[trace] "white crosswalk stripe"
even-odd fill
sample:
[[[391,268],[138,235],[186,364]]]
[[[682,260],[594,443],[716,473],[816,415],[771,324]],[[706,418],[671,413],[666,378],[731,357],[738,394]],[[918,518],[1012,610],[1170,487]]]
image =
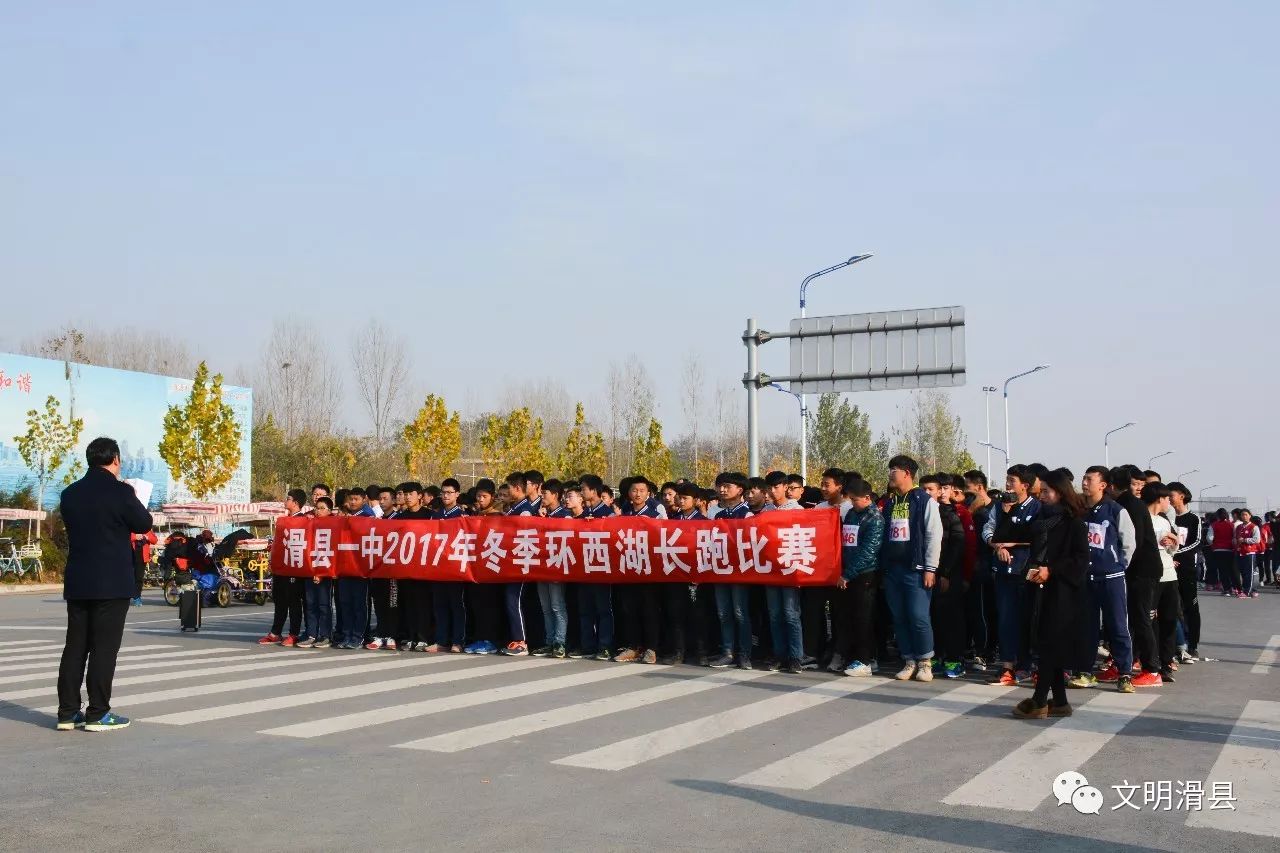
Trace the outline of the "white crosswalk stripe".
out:
[[[472,667],[443,673],[432,674],[275,697],[164,715],[148,718],[148,722],[175,725],[182,725],[229,718],[385,693],[438,683],[512,673],[513,669],[501,664],[476,665]],[[557,663],[553,661],[534,660],[526,663],[521,669],[536,668]],[[432,659],[442,662],[470,663],[461,658],[452,657]]]
[[[541,680],[529,681],[463,694],[398,705],[265,730],[259,733],[304,738],[315,737],[441,712],[505,701],[551,691],[659,671],[669,667],[649,666],[616,666],[573,673]],[[561,666],[563,662],[552,660],[535,660],[520,668],[526,670],[530,664]]]
[[[953,719],[1018,689],[968,684],[856,728],[734,780],[735,783],[777,788],[809,790],[878,756],[948,723]]]
[[[401,748],[441,752],[455,752],[553,728],[565,726],[670,700],[682,698],[718,688],[767,676],[769,672],[735,670],[661,685],[532,714],[424,738],[396,745]]]
[[[1260,654],[1257,661],[1250,671],[1253,675],[1265,675],[1269,674],[1280,656],[1280,634],[1272,636]]]
[[[128,659],[116,666],[116,673],[155,669],[164,669],[176,667],[184,667],[197,662],[182,658],[177,659],[151,660],[144,657]],[[57,678],[59,669],[55,668],[17,674],[7,675],[0,677],[0,685],[18,684],[34,680],[51,681]],[[241,650],[223,649],[202,652],[206,656],[197,663],[204,663],[215,658],[221,659],[246,654]],[[2,693],[0,698],[16,698],[14,693]],[[120,684],[122,679],[116,678],[113,683]],[[190,671],[200,673],[199,668]]]
[[[1228,740],[1223,746],[1206,783],[1206,801],[1203,809],[1191,812],[1187,820],[1187,826],[1208,828],[1280,838],[1280,823],[1276,818],[1275,801],[1276,781],[1280,776],[1280,701],[1249,700],[1237,721]],[[1221,808],[1212,809],[1207,798],[1212,793],[1211,782],[1231,782],[1234,809]]]
[[[28,639],[26,640],[19,640],[0,642],[0,659],[4,659],[10,652],[40,651],[44,650],[59,649],[63,648],[63,643],[48,643],[39,639]]]
[[[46,662],[60,659],[61,652],[46,651],[44,652],[9,656],[5,657],[0,665],[0,672],[17,667],[11,665],[23,662]],[[122,647],[117,655],[123,656],[137,652],[171,649],[178,648],[173,645],[145,645],[128,648]]]
[[[606,770],[621,770],[793,714],[884,684],[880,679],[847,678],[837,681],[832,681],[766,699],[730,710],[621,741],[596,749],[555,760],[555,764]]]
[[[170,665],[179,665],[186,659],[216,655],[243,654],[244,650],[230,649],[225,647],[173,652],[122,655],[117,658],[117,672],[123,667],[143,662],[171,661]],[[8,666],[0,666],[0,673],[14,673],[26,670],[39,670],[59,663],[60,655],[50,659]],[[0,684],[17,682],[29,676],[19,676],[12,678],[6,676],[0,678]]]
[[[1038,734],[944,798],[945,804],[1000,808],[1017,811],[1032,811],[1051,795],[1053,779],[1061,772],[1080,768],[1123,728],[1159,697],[1155,692],[1134,694],[1098,693],[1086,704],[1075,707],[1073,716],[1058,719]]]
[[[166,682],[195,679],[216,675],[267,669],[284,666],[294,666],[336,661],[336,658],[322,659],[289,656],[255,655],[250,651],[240,649],[224,648],[220,657],[202,659],[201,664],[218,664],[207,668],[191,668],[139,676],[130,676],[114,679],[113,686],[118,687],[157,682]],[[18,701],[47,695],[47,688],[32,689],[0,693],[0,701]],[[117,669],[117,673],[171,667],[182,662],[163,661],[128,665]],[[56,678],[56,671],[41,680],[52,683],[50,679]],[[237,660],[245,662],[222,665],[227,660]],[[32,681],[33,677],[24,677],[21,681]],[[113,700],[118,705],[120,700],[117,695]]]

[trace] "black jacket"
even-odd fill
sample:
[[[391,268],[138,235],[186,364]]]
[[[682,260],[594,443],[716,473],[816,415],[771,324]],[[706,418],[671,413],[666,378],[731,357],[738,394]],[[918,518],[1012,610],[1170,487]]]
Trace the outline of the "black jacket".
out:
[[[943,534],[938,571],[938,576],[959,583],[963,581],[963,563],[965,540],[963,522],[950,502],[938,504],[942,524]]]
[[[1049,568],[1049,579],[1042,585],[1033,585],[1033,593],[1037,598],[1033,601],[1035,649],[1041,657],[1041,670],[1045,671],[1048,662],[1065,668],[1081,656],[1081,637],[1086,636],[1083,627],[1088,616],[1088,600],[1086,586],[1089,570],[1088,527],[1083,519],[1070,517],[1059,505],[1046,505],[1032,526],[1032,544],[1028,568],[1043,566]]]
[[[93,467],[79,480],[62,491],[60,512],[68,534],[69,553],[64,576],[64,600],[126,599],[133,597],[135,590],[131,533],[147,533],[152,527],[152,517],[139,501],[133,489],[103,468]]]
[[[1117,502],[1129,513],[1135,529],[1135,551],[1131,562],[1126,571],[1126,576],[1158,581],[1163,573],[1163,566],[1159,554],[1159,549],[1150,512],[1146,504],[1127,490],[1115,497]]]

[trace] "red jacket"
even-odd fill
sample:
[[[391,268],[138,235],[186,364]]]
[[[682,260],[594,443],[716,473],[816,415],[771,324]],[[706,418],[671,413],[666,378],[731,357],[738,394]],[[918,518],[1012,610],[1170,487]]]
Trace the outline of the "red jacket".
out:
[[[132,540],[134,548],[141,550],[141,558],[144,565],[150,562],[151,556],[151,546],[157,543],[158,539],[157,535],[153,530],[143,534],[132,534]]]
[[[1265,546],[1261,538],[1260,528],[1256,522],[1242,523],[1235,531],[1236,553],[1241,556],[1262,553]],[[1246,541],[1256,536],[1260,539],[1257,543],[1253,543]]]
[[[978,536],[970,509],[963,503],[955,503],[953,505],[963,525],[965,536],[963,555],[963,577],[966,582],[972,581],[976,564]]]
[[[1215,551],[1235,551],[1234,527],[1231,519],[1211,522],[1210,529],[1212,539],[1211,548]]]

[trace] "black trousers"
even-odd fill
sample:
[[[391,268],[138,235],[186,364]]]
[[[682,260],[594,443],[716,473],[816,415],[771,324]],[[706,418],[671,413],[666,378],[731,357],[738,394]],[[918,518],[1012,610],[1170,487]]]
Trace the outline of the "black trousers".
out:
[[[130,602],[126,599],[72,600],[66,602],[68,616],[67,631],[58,676],[59,721],[70,721],[81,708],[80,685],[85,682],[89,700],[85,719],[91,722],[99,720],[109,711],[113,679],[124,626]]]
[[[876,658],[874,630],[874,617],[877,589],[875,572],[865,572],[848,583],[844,590],[835,589],[831,600],[832,614],[832,628],[834,652],[841,656],[845,665],[858,661],[868,664]]]
[[[1198,592],[1194,560],[1187,560],[1190,565],[1186,570],[1179,566],[1178,577],[1178,586],[1184,623],[1187,648],[1191,654],[1195,654],[1198,649],[1201,629],[1201,619],[1198,601]]]
[[[1160,581],[1144,578],[1126,577],[1126,590],[1130,630],[1134,648],[1135,659],[1140,661],[1144,672],[1158,672],[1161,667],[1153,623],[1155,613],[1157,589]]]
[[[943,579],[939,578],[931,596],[931,621],[935,639],[935,657],[945,663],[958,662],[962,659],[966,643],[965,618],[965,593],[961,579],[947,579],[947,592],[941,592],[941,583]]]
[[[285,622],[288,617],[290,628],[289,633],[296,638],[304,631],[302,619],[302,604],[304,592],[303,584],[307,579],[280,576],[273,579],[272,594],[274,605],[274,615],[270,633],[283,637]]]
[[[831,650],[828,638],[828,605],[833,594],[837,591],[835,587],[803,587],[801,591],[801,613],[803,649],[805,657],[821,660],[830,656]]]
[[[638,584],[615,584],[613,588],[615,616],[619,647],[638,651],[648,649],[658,652],[661,643],[662,621],[662,584],[642,583]]]
[[[680,583],[662,584],[662,604],[663,618],[662,623],[665,630],[665,647],[668,654],[682,658],[687,648],[687,631],[691,601],[689,584]]]
[[[436,642],[434,626],[433,582],[421,580],[398,580],[401,611],[398,641],[431,644]]]
[[[371,578],[370,583],[370,593],[376,618],[376,628],[369,631],[373,637],[395,640],[399,635],[401,614],[400,587],[397,581],[385,578]]]

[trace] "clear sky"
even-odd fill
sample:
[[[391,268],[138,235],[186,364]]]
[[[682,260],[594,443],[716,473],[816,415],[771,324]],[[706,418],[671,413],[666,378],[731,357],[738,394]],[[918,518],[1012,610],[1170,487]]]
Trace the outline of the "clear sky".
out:
[[[984,386],[1043,361],[1053,369],[1012,386],[1014,457],[1076,467],[1100,461],[1103,432],[1130,419],[1140,425],[1115,437],[1113,463],[1176,450],[1156,466],[1168,476],[1198,467],[1189,484],[1280,504],[1271,443],[1279,410],[1269,362],[1280,318],[1275,278],[1280,5],[1265,2],[903,3],[324,3],[8,3],[0,4],[0,266],[5,341],[74,319],[186,331],[198,353],[225,365],[252,361],[274,317],[297,313],[331,329],[343,359],[349,328],[375,313],[413,339],[416,382],[472,409],[493,404],[506,383],[551,376],[584,399],[601,400],[609,355],[637,354],[659,381],[659,415],[678,433],[680,361],[686,348],[700,353],[713,383],[738,383],[746,357],[738,336],[748,315],[775,329],[796,315],[799,279],[857,251],[876,258],[823,279],[810,290],[810,315],[963,304],[968,312],[970,383],[953,394],[980,459]],[[765,431],[798,429],[794,402],[779,393],[762,397]],[[858,394],[880,431],[896,424],[902,393]],[[764,370],[785,372],[785,343],[761,351]]]

